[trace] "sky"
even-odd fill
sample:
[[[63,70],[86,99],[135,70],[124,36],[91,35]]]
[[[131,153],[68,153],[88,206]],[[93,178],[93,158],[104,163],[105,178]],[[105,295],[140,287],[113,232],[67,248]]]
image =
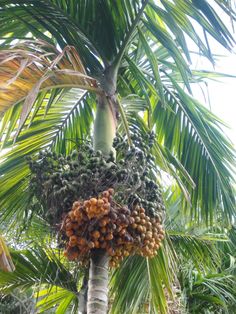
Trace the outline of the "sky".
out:
[[[226,53],[225,51],[225,56],[219,57],[215,66],[215,71],[232,75],[234,75],[235,77],[227,78],[218,78],[217,81],[208,80],[208,86],[205,90],[205,97],[203,94],[202,90],[199,88],[194,89],[194,96],[198,99],[215,114],[222,120],[226,123],[228,127],[223,128],[224,131],[233,143],[236,149],[236,58],[236,53]],[[193,61],[197,64],[194,67],[198,69],[213,70],[212,66],[207,62],[201,58],[199,58]]]
[[[202,70],[210,70],[235,76],[230,78],[218,78],[217,81],[208,80],[208,96],[211,102],[206,101],[200,88],[197,88],[194,92],[194,96],[208,107],[215,114],[229,126],[223,129],[226,134],[234,144],[236,150],[236,44],[234,46],[231,52],[228,51],[208,35],[208,39],[212,54],[217,55],[214,69],[211,63],[204,58],[197,56],[192,60],[192,68]],[[230,18],[226,15],[217,7],[213,1],[212,2],[213,6],[227,27],[236,41],[236,27],[233,31]],[[196,47],[189,41],[189,48],[196,51]],[[202,33],[202,30],[196,24],[196,28]]]

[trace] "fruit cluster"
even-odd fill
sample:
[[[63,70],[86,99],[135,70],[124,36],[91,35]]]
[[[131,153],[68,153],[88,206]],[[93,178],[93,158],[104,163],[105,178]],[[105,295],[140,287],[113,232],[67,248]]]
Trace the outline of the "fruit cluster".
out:
[[[154,140],[155,135],[151,133],[145,136],[141,134],[136,129],[131,131],[132,146],[129,145],[127,139],[118,134],[114,140],[113,145],[116,151],[116,158],[112,153],[108,156],[104,156],[101,151],[94,150],[88,142],[81,142],[75,150],[69,156],[65,156],[47,150],[39,152],[37,156],[27,157],[31,173],[30,188],[30,195],[32,195],[32,207],[34,201],[35,205],[32,211],[41,210],[37,213],[53,226],[61,222],[62,216],[69,212],[74,201],[78,199],[88,199],[111,187],[115,189],[116,193],[114,198],[117,203],[122,204],[126,204],[130,209],[138,204],[145,209],[147,215],[157,219],[161,219],[165,210],[157,177],[158,171],[155,161],[155,153]]]
[[[136,204],[130,209],[125,206],[121,206],[114,201],[114,190],[111,188],[100,194],[98,198],[93,197],[84,201],[75,201],[70,212],[64,218],[62,226],[62,232],[66,240],[66,249],[64,253],[70,260],[77,260],[86,263],[89,259],[89,254],[92,249],[104,249],[110,257],[110,267],[115,267],[127,256],[137,254],[147,257],[154,257],[164,237],[164,233],[159,218],[151,218],[145,214],[145,209]]]

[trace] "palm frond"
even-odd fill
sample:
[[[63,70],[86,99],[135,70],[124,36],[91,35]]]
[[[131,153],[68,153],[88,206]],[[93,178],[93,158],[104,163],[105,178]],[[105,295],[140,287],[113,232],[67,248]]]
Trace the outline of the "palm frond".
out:
[[[221,20],[211,4],[207,1],[187,1],[183,2],[177,1],[172,2],[164,0],[159,3],[152,1],[134,1],[128,0],[119,4],[115,0],[97,1],[70,1],[54,0],[46,1],[20,0],[11,2],[2,0],[0,4],[1,29],[0,36],[5,39],[6,44],[17,38],[25,38],[34,36],[50,43],[57,43],[62,49],[67,45],[72,45],[76,48],[89,72],[97,73],[102,71],[104,63],[108,65],[121,58],[128,45],[132,42],[137,33],[135,29],[137,25],[143,27],[141,20],[144,16],[153,26],[158,20],[163,22],[158,26],[168,31],[168,39],[175,38],[169,42],[174,48],[174,39],[183,50],[187,58],[190,59],[185,36],[189,36],[196,44],[207,58],[211,59],[211,52],[207,41],[203,41],[196,30],[194,22],[200,24],[204,31],[214,37],[217,41],[228,49],[232,48],[233,38],[229,31]],[[219,5],[219,10],[225,12],[233,21],[235,14],[232,6],[225,2],[213,1]],[[155,37],[165,43],[160,35],[156,31]]]
[[[67,313],[70,308],[70,313],[77,313],[78,309],[78,299],[75,293],[59,287],[51,287],[47,289],[42,289],[34,295],[37,299],[36,308],[38,313],[44,313],[49,310],[54,309],[56,314],[62,314]]]
[[[157,139],[158,144],[168,149],[171,154],[177,159],[195,183],[196,187],[192,189],[189,184],[186,184],[191,197],[192,203],[191,212],[193,217],[199,222],[203,220],[207,223],[211,223],[221,215],[226,221],[230,222],[235,214],[235,202],[234,193],[232,185],[234,181],[232,173],[235,162],[234,156],[235,154],[232,144],[222,133],[220,120],[196,100],[187,93],[184,90],[167,71],[161,71],[166,78],[162,80],[164,91],[166,108],[163,107],[155,88],[155,84],[154,75],[151,79],[146,73],[146,64],[141,62],[137,66],[134,61],[127,57],[128,65],[122,75],[124,80],[127,84],[126,89],[139,96],[145,104],[143,107],[151,117],[151,123],[144,119],[146,125],[150,124],[152,128],[156,127]],[[140,118],[136,115],[137,122],[133,118],[132,123],[138,125]],[[183,186],[187,182],[183,179]],[[147,100],[147,94],[150,100]],[[223,207],[219,206],[223,203]],[[218,210],[222,207],[222,211]]]
[[[111,280],[111,298],[112,302],[111,313],[125,313],[130,314],[139,312],[144,313],[154,310],[154,312],[166,313],[168,312],[167,295],[170,299],[173,298],[172,291],[172,287],[175,277],[174,273],[176,264],[171,256],[171,252],[167,253],[169,249],[167,242],[158,252],[157,256],[151,259],[147,259],[137,256],[128,257],[113,274]]]
[[[36,2],[34,0],[20,1],[22,0],[10,3],[7,1],[1,1],[0,5],[1,27],[0,37],[4,39],[2,45],[6,45],[10,43],[15,39],[25,39],[29,38],[33,40],[36,38],[43,40],[53,45],[58,44],[62,50],[68,45],[74,46],[81,55],[82,61],[88,70],[95,72],[101,69],[102,65],[98,60],[100,57],[94,45],[88,37],[89,34],[84,34],[79,24],[74,21],[73,16],[67,15],[68,9],[64,1],[45,1],[41,0]],[[84,15],[83,4],[79,7],[75,3],[71,8]],[[84,19],[78,19],[83,21]]]
[[[67,289],[75,293],[77,292],[77,287],[74,278],[60,261],[56,254],[51,250],[46,250],[40,247],[36,247],[35,249],[20,251],[12,251],[12,258],[16,266],[16,270],[12,273],[8,273],[1,271],[0,288],[1,292],[7,293],[12,291],[16,288],[21,287],[22,289],[26,289],[31,287],[37,284],[46,284],[58,286],[62,288]]]
[[[0,50],[0,76],[1,80],[0,91],[0,113],[3,113],[12,106],[23,101],[24,101],[20,118],[17,135],[22,127],[33,106],[39,92],[43,90],[50,90],[53,88],[75,87],[91,91],[98,91],[96,80],[86,75],[86,73],[79,56],[73,47],[65,47],[61,53],[54,47],[42,42],[36,44],[32,42],[27,42],[22,45],[6,50]],[[7,123],[4,120],[4,125]]]
[[[235,277],[226,273],[226,271],[221,273],[211,273],[203,275],[193,270],[185,279],[183,283],[185,285],[184,290],[184,296],[187,308],[189,312],[193,313],[197,313],[204,308],[203,313],[208,313],[214,311],[218,313],[231,313],[235,307],[235,291],[234,287]],[[191,283],[189,286],[189,276],[191,276]]]
[[[77,290],[77,277],[82,276],[82,273],[77,273],[76,277],[72,275],[68,269],[63,264],[58,256],[51,250],[47,250],[38,246],[31,250],[17,251],[11,253],[16,266],[16,270],[12,274],[1,271],[0,282],[0,292],[6,294],[13,292],[17,289],[21,289],[22,291],[26,291],[32,287],[35,291],[36,305],[38,308],[40,313],[46,310],[57,307],[56,313],[65,313],[69,306],[73,305],[76,309],[78,305]]]
[[[5,314],[18,313],[30,313],[34,311],[35,307],[35,300],[33,299],[32,292],[33,291],[29,290],[25,293],[23,293],[20,289],[16,289],[11,293],[7,295],[1,295],[0,298],[0,312]]]
[[[2,236],[0,234],[0,269],[9,272],[14,271],[15,268],[13,263],[7,246]]]
[[[24,156],[37,154],[39,150],[49,147],[59,153],[69,153],[73,148],[77,147],[77,143],[89,136],[91,125],[93,118],[94,101],[89,94],[77,89],[73,89],[67,92],[54,104],[50,108],[45,117],[45,111],[48,105],[50,98],[50,94],[39,94],[39,99],[42,97],[39,108],[35,105],[36,114],[32,122],[31,120],[32,116],[28,117],[15,145],[12,148],[12,138],[3,144],[6,149],[1,156],[1,175],[0,179],[2,188],[0,193],[1,207],[5,210],[1,211],[1,219],[12,219],[17,223],[17,217],[29,217],[31,212],[28,208],[31,195],[29,191],[28,183],[30,171]],[[13,134],[18,129],[17,124],[13,130]],[[9,114],[9,121],[11,121],[11,114]],[[14,111],[10,112],[14,115]]]
[[[169,100],[170,109],[165,112],[160,105],[156,106],[153,116],[156,120],[156,124],[159,140],[163,142],[177,157],[188,172],[197,186],[191,191],[192,205],[192,215],[199,221],[204,220],[211,223],[219,214],[218,209],[222,201],[224,210],[222,215],[226,221],[231,221],[235,213],[234,209],[235,203],[234,192],[232,186],[233,179],[232,174],[232,165],[234,165],[234,150],[231,143],[222,135],[219,119],[215,116],[198,102],[188,95],[175,83],[178,93],[173,93],[168,89],[166,89],[166,95]],[[176,135],[170,138],[170,133]],[[168,125],[172,126],[170,129]],[[168,136],[168,129],[170,132]]]
[[[114,273],[111,280],[111,293],[112,307],[111,312],[115,314],[118,313],[137,313],[148,301],[149,297],[148,276],[146,260],[143,258],[136,256],[126,259],[122,264]]]

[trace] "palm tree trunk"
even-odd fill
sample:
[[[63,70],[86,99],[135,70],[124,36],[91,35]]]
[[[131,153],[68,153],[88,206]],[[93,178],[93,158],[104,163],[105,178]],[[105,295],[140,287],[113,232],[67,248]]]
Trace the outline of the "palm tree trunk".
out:
[[[98,249],[93,252],[90,261],[89,277],[88,288],[87,314],[103,314],[107,313],[108,305],[108,255],[104,250]]]
[[[88,286],[88,275],[87,270],[84,276],[82,286],[79,293],[78,294],[78,299],[79,305],[78,314],[87,314],[87,304]]]
[[[91,254],[89,274],[88,289],[87,314],[103,314],[107,313],[108,307],[108,264],[109,258],[105,250],[100,249],[96,249]],[[116,130],[116,120],[114,111],[112,107],[112,102],[108,101],[107,97],[105,95],[98,99],[97,111],[96,116],[94,128],[94,150],[100,150],[106,157],[112,150],[112,145]]]

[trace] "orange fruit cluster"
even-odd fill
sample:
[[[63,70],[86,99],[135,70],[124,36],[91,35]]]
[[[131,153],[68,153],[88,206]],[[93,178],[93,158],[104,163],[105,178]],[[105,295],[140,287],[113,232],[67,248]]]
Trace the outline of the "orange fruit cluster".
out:
[[[121,206],[113,200],[114,189],[109,189],[101,194],[98,198],[93,197],[88,200],[74,202],[72,209],[65,218],[62,225],[62,231],[66,238],[66,248],[64,254],[70,260],[76,260],[86,263],[89,259],[89,254],[92,249],[104,249],[110,257],[110,267],[117,267],[124,257],[135,254],[137,254],[148,257],[154,257],[164,237],[164,231],[158,218],[151,218],[145,214],[145,209],[139,206],[134,207],[131,212],[126,206]]]

